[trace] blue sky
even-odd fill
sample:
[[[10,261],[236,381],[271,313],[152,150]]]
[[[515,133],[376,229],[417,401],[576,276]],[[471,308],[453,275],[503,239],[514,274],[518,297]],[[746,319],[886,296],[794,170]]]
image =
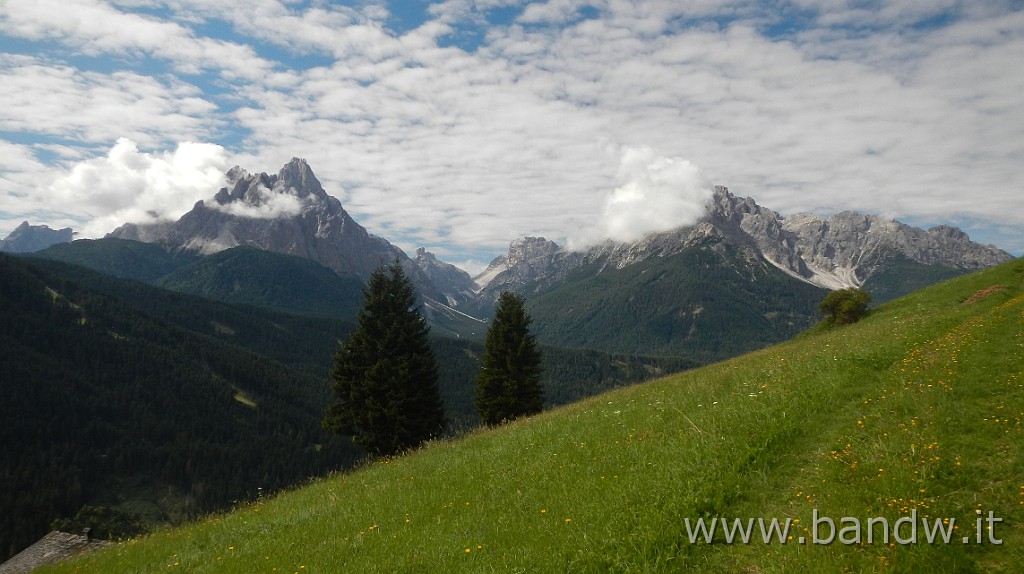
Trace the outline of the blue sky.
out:
[[[671,0],[359,2],[256,0],[7,0],[0,11],[0,237],[25,220],[78,229],[83,236],[98,237],[127,221],[177,217],[223,185],[223,171],[237,164],[252,172],[275,172],[292,157],[305,157],[330,193],[364,226],[411,252],[419,245],[471,270],[478,270],[517,237],[537,234],[574,247],[691,221],[705,189],[717,183],[784,214],[808,211],[824,215],[847,209],[893,217],[921,226],[952,224],[1017,255],[1024,253],[1024,97],[1024,12],[1021,1],[933,0]]]

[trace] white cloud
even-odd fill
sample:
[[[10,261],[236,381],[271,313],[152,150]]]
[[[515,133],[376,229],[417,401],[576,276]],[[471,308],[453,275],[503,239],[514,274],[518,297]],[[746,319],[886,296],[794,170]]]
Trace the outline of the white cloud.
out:
[[[606,199],[603,214],[605,236],[619,242],[633,242],[647,235],[693,224],[706,213],[706,203],[712,197],[713,186],[696,165],[684,159],[659,156],[649,147],[633,148],[627,147],[622,152],[618,175],[622,185],[611,192]]]
[[[270,219],[293,216],[299,214],[304,206],[304,202],[281,182],[277,182],[273,190],[261,184],[257,187],[252,194],[248,194],[244,201],[233,201],[223,205],[213,201],[206,202],[206,206],[240,217],[259,219]]]
[[[220,70],[226,77],[256,79],[265,76],[272,67],[271,63],[259,58],[251,47],[214,38],[199,37],[189,28],[181,24],[146,15],[120,11],[110,4],[101,0],[7,0],[0,9],[0,31],[15,36],[32,40],[51,40],[70,46],[86,55],[97,56],[106,54],[123,55],[143,54],[170,60],[182,73],[193,74],[205,69]]]
[[[178,218],[192,208],[196,201],[211,198],[226,182],[227,157],[223,148],[215,144],[186,142],[179,144],[173,152],[151,153],[140,152],[134,142],[121,138],[106,156],[81,162],[50,185],[40,203],[53,212],[65,212],[70,208],[85,221],[75,227],[83,237],[100,237],[125,222],[144,223]]]
[[[205,98],[197,86],[166,78],[157,78],[126,71],[109,73],[89,72],[31,57],[0,55],[0,110],[0,130],[17,133],[34,134],[93,144],[100,143],[108,145],[120,137],[126,137],[147,146],[155,146],[171,141],[186,141],[207,135],[221,125],[221,120],[212,117],[218,107]]]

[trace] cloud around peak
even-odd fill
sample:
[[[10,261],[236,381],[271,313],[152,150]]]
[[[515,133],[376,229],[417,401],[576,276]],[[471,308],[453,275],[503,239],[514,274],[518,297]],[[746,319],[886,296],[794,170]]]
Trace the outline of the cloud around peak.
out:
[[[695,164],[681,158],[660,156],[650,147],[625,147],[622,152],[618,175],[621,185],[607,195],[603,213],[604,230],[608,238],[621,242],[634,242],[647,235],[693,224],[706,213],[706,204],[713,194],[713,185]]]

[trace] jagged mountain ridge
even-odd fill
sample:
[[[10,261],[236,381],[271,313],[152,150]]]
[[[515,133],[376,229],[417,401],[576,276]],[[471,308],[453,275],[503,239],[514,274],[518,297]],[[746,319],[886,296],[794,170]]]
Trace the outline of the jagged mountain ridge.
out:
[[[229,185],[221,189],[211,201],[198,201],[191,210],[176,221],[147,224],[125,224],[106,236],[159,244],[169,250],[187,250],[206,255],[243,245],[314,260],[344,276],[353,276],[365,281],[380,265],[399,260],[423,297],[459,303],[472,291],[472,279],[464,271],[461,277],[430,254],[413,259],[385,239],[369,233],[347,213],[338,199],[328,194],[304,159],[294,158],[276,174],[251,174],[237,166],[227,173]],[[430,277],[443,278],[448,291],[439,288]]]
[[[545,238],[528,237],[512,241],[508,253],[497,258],[477,278],[421,249],[411,258],[385,239],[371,234],[353,220],[334,196],[328,195],[306,161],[295,157],[276,174],[251,174],[237,166],[227,173],[228,184],[211,200],[197,202],[192,210],[175,222],[124,225],[107,236],[156,243],[171,251],[186,251],[208,254],[241,245],[312,259],[340,273],[365,280],[374,269],[397,258],[402,262],[429,309],[448,313],[455,309],[485,317],[502,289],[533,296],[560,284],[579,273],[598,273],[607,268],[619,269],[656,257],[671,256],[712,238],[740,248],[745,257],[769,264],[804,282],[832,289],[864,284],[895,255],[922,265],[971,270],[1009,260],[1012,256],[994,247],[975,244],[961,230],[943,225],[926,231],[880,217],[845,211],[826,218],[805,214],[782,216],[750,199],[733,195],[724,187],[716,187],[704,217],[693,225],[650,235],[632,244],[607,241],[583,251],[570,251]]]
[[[206,255],[241,245],[249,245],[263,249],[317,260],[340,274],[354,275],[365,279],[383,261],[387,262],[399,256],[400,251],[385,240],[370,234],[350,217],[337,199],[327,194],[305,161],[295,157],[277,175],[250,174],[237,167],[228,172],[229,186],[221,189],[211,201],[200,201],[176,222],[149,224],[126,224],[113,231],[107,236],[159,244],[169,249],[185,249]]]
[[[735,196],[722,186],[716,186],[706,215],[694,225],[650,235],[635,243],[603,242],[584,251],[570,251],[543,237],[528,237],[512,241],[508,254],[497,257],[475,280],[481,287],[479,294],[485,300],[494,300],[503,289],[527,294],[539,293],[560,283],[572,274],[584,269],[596,274],[607,268],[621,269],[650,258],[674,255],[709,239],[716,239],[744,249],[748,256],[759,258],[801,281],[830,289],[863,286],[891,256],[900,256],[924,265],[939,265],[966,271],[978,269],[1014,259],[1011,255],[992,246],[975,243],[963,232],[955,227],[937,226],[926,231],[890,219],[846,211],[824,218],[806,213],[784,217],[748,198]]]
[[[477,284],[467,272],[449,263],[441,261],[433,254],[421,247],[417,249],[413,262],[440,292],[444,294],[446,304],[451,307],[457,307],[473,299],[478,288]]]

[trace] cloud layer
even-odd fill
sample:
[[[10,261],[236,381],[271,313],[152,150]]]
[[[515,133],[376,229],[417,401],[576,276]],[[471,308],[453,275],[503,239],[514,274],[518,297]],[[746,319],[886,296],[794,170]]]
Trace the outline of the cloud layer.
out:
[[[782,213],[851,209],[932,224],[963,224],[972,236],[1021,254],[1024,138],[1024,13],[1010,1],[789,0],[767,4],[750,0],[616,0],[574,1],[448,0],[431,4],[421,15],[400,18],[383,3],[329,4],[255,0],[244,5],[226,1],[170,0],[139,2],[12,0],[0,6],[0,35],[13,41],[0,59],[0,170],[0,232],[25,220],[98,232],[153,209],[162,214],[194,191],[171,190],[125,167],[133,156],[168,162],[189,142],[210,142],[197,172],[237,164],[251,171],[275,171],[293,156],[306,157],[329,193],[336,195],[361,224],[409,249],[422,245],[453,261],[485,261],[523,234],[565,241],[599,230],[619,235],[668,213],[685,220],[701,186],[720,183]],[[118,164],[117,189],[99,182],[99,167]],[[123,136],[143,149],[113,160]],[[66,200],[72,194],[96,197],[79,209]],[[172,199],[156,198],[158,189],[167,189]],[[700,166],[688,183],[685,171]]]

